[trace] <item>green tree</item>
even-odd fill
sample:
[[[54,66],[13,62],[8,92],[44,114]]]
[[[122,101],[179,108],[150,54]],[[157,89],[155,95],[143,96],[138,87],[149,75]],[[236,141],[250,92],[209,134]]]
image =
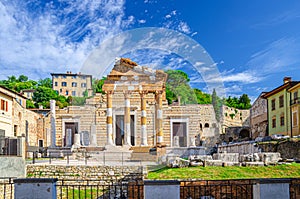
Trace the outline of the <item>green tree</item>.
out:
[[[203,92],[200,90],[196,88],[194,89],[193,89],[195,94],[197,98],[197,103],[200,104],[211,104],[212,102],[211,95]]]
[[[212,98],[212,104],[215,112],[216,120],[219,121],[220,121],[221,110],[222,104],[222,100],[218,97],[215,89],[213,89]]]
[[[250,101],[251,101],[248,96],[247,94],[244,94],[238,98],[237,97],[233,97],[229,96],[226,100],[226,104],[227,106],[239,109],[247,109],[251,108],[251,104]]]
[[[27,101],[26,99],[26,108],[35,108],[35,106],[33,102],[33,101],[28,99]]]
[[[50,78],[46,78],[44,79],[40,79],[38,82],[38,86],[49,87],[47,88],[52,88],[52,80]]]
[[[40,107],[38,106],[41,105],[45,108],[50,108],[50,103],[48,102],[52,99],[57,99],[58,95],[55,91],[50,88],[41,86],[37,88],[33,95],[33,99],[35,102],[36,107]]]
[[[20,75],[18,78],[18,82],[27,82],[28,81],[28,77],[24,75]]]
[[[168,90],[168,97],[167,95],[168,102],[174,99],[173,96],[174,94],[178,100],[178,96],[180,96],[182,105],[183,104],[195,104],[197,103],[197,99],[195,94],[193,90],[190,86],[189,83],[190,79],[189,79],[187,74],[182,71],[178,70],[167,70],[166,73],[168,74],[168,78],[166,83],[166,87]]]
[[[107,78],[106,77],[102,77],[102,79],[93,79],[93,89],[94,93],[100,93],[104,94],[104,90],[103,92],[102,87],[104,83],[104,82]]]

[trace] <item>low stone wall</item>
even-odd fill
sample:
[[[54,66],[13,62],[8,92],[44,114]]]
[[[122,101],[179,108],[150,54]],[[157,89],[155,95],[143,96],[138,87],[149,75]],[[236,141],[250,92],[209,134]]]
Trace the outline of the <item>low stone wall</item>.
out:
[[[144,178],[145,173],[146,169],[142,166],[82,166],[84,165],[77,166],[69,165],[65,166],[61,165],[27,165],[26,169],[27,171],[27,177],[32,178],[58,178],[58,180],[100,180],[106,182],[114,182],[120,180],[124,181],[141,180]]]
[[[277,152],[281,154],[281,158],[286,159],[295,159],[300,160],[300,141],[299,139],[297,140],[287,140],[281,141],[275,142],[277,141],[268,142],[258,143],[258,145],[262,152]]]
[[[218,148],[220,153],[226,152],[229,153],[234,153],[245,154],[256,153],[260,152],[260,150],[257,146],[254,141],[247,141],[249,142],[244,142],[236,143],[225,145],[219,145]]]

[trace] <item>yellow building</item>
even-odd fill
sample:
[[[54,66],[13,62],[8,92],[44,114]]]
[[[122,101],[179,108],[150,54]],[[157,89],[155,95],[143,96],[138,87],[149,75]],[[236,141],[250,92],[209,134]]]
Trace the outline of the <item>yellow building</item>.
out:
[[[79,73],[77,73],[73,74],[71,71],[67,71],[67,73],[51,73],[52,79],[52,88],[59,94],[67,97],[70,96],[78,97],[91,96],[93,95],[92,84],[92,75],[87,75]]]
[[[292,122],[292,136],[295,136],[300,135],[300,127],[299,123],[300,113],[300,83],[299,83],[295,85],[288,90],[290,93],[291,98],[290,103],[291,110]]]
[[[15,102],[23,107],[26,107],[26,99],[25,97],[21,95],[2,86],[0,86],[0,136],[10,137],[17,136],[17,132],[19,131],[18,125],[15,125],[14,121],[15,111],[14,106],[15,108]],[[20,112],[20,118],[22,114]]]
[[[279,134],[291,136],[291,109],[290,105],[291,93],[287,90],[289,89],[299,83],[300,82],[294,81],[292,81],[290,77],[285,77],[282,85],[276,88],[271,91],[264,94],[263,96],[266,100],[267,98],[268,106],[268,135]]]

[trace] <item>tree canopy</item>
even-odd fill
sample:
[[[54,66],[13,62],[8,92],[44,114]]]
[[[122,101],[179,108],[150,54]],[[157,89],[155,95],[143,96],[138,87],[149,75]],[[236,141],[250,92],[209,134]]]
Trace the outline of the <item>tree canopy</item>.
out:
[[[166,73],[168,74],[168,78],[166,84],[166,95],[168,102],[172,102],[172,101],[177,99],[178,101],[178,96],[180,96],[180,100],[182,104],[195,104],[197,103],[197,99],[195,94],[193,90],[190,86],[189,83],[190,79],[189,79],[187,74],[182,71],[178,70],[167,70]]]

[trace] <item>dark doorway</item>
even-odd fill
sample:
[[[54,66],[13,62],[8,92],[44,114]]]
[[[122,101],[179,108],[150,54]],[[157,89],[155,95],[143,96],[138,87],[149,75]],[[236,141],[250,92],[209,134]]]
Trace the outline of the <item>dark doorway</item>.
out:
[[[131,117],[130,125],[131,129],[131,145],[134,146],[135,146],[135,133],[134,129],[135,131],[134,124],[134,117],[135,119],[134,115],[129,116]]]
[[[124,137],[124,115],[116,115],[116,123],[115,121],[116,127],[116,132],[115,143],[117,146],[121,146],[123,145]]]
[[[64,142],[64,146],[69,147],[71,147],[74,143],[74,135],[77,134],[78,134],[78,123],[76,122],[66,122],[65,125],[65,131]]]
[[[182,147],[186,147],[187,145],[187,126],[185,122],[173,122],[173,138],[171,139],[174,139],[174,136],[178,136],[179,138],[179,146]]]
[[[115,144],[118,146],[122,146],[124,142],[124,115],[116,115],[116,120],[115,124],[116,129]],[[134,115],[131,115],[130,118],[131,118],[130,122],[131,134],[130,139],[131,137],[131,145],[134,146],[135,146],[135,134]]]
[[[250,137],[250,133],[249,130],[245,129],[242,129],[240,132],[239,136],[241,136],[239,137],[243,139],[244,138],[249,138]]]

